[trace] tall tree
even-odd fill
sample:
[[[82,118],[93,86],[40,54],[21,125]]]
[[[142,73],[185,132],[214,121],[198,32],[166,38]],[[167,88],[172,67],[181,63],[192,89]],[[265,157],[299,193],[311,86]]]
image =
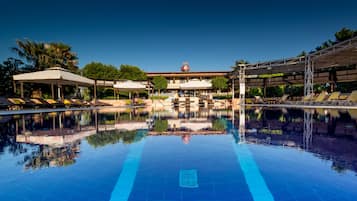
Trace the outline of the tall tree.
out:
[[[242,59],[238,60],[236,62],[237,67],[239,64],[249,64],[249,61]]]
[[[356,30],[352,30],[347,28],[342,28],[341,30],[335,33],[336,42],[340,42],[351,38],[355,36],[357,36],[357,32]]]
[[[238,70],[239,72],[239,65],[242,64],[249,64],[249,62],[247,60],[241,59],[239,60],[238,60],[235,62],[235,66],[233,66],[233,71],[237,72]]]
[[[147,79],[146,75],[147,74],[138,67],[136,66],[122,64],[119,69],[119,74],[120,79],[131,80],[140,81],[145,80]]]
[[[161,90],[163,90],[167,88],[168,82],[166,78],[162,76],[156,76],[158,77],[154,77],[152,83],[153,81],[154,89],[158,90],[159,94],[161,93]]]
[[[224,77],[217,77],[213,79],[212,80],[212,87],[217,90],[219,91],[224,90],[228,88],[228,83],[227,85],[228,79]]]
[[[118,70],[113,66],[112,65],[108,65],[97,62],[93,62],[88,64],[82,69],[83,75],[84,76],[85,76],[92,79],[103,80],[117,80],[120,78],[120,74]]]
[[[301,52],[301,53],[296,56],[301,57],[302,57],[307,55],[308,54],[304,51]]]
[[[13,79],[13,75],[17,74],[25,67],[23,62],[20,60],[13,58],[9,58],[1,64],[0,65],[0,96],[8,95],[12,95],[14,90],[12,81]]]

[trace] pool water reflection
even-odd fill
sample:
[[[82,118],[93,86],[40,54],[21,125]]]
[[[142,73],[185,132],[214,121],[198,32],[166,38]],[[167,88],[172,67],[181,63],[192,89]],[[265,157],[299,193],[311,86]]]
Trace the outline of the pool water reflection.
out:
[[[132,201],[159,200],[234,200],[275,201],[336,200],[354,201],[357,196],[357,111],[280,109],[258,108],[246,108],[240,111],[224,110],[201,110],[196,112],[166,111],[151,112],[144,109],[123,110],[113,109],[34,114],[28,115],[0,116],[0,200],[128,200]],[[195,184],[191,188],[180,184],[180,172],[190,172],[186,178]]]

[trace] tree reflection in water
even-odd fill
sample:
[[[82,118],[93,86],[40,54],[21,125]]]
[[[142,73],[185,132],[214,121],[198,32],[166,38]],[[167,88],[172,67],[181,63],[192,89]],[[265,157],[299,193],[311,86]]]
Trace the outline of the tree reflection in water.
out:
[[[18,127],[17,123],[17,119],[13,118],[9,116],[1,116],[0,123],[0,154],[5,152],[6,151],[16,156],[24,153],[27,152],[27,148],[20,143],[16,143],[16,134]]]
[[[110,131],[103,131],[91,136],[86,137],[87,142],[92,146],[96,148],[101,147],[103,147],[109,144],[114,144],[119,143],[121,142],[125,144],[129,144],[137,142],[143,139],[145,136],[144,132],[140,132],[140,130],[136,131],[124,131],[112,130]]]
[[[37,150],[28,155],[25,156],[23,161],[18,164],[24,165],[25,169],[32,169],[32,170],[50,167],[60,167],[67,166],[71,165],[75,163],[75,159],[77,158],[80,151],[80,141],[78,141],[72,144],[71,144],[64,147],[51,147],[43,145],[40,145]]]

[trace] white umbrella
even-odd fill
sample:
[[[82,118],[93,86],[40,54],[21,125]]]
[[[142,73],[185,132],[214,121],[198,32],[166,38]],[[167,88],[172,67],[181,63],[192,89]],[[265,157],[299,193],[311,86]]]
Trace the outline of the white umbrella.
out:
[[[116,89],[118,89],[122,91],[132,91],[145,90],[146,88],[146,86],[140,82],[136,81],[126,80],[128,81],[122,81],[118,82],[112,86]]]

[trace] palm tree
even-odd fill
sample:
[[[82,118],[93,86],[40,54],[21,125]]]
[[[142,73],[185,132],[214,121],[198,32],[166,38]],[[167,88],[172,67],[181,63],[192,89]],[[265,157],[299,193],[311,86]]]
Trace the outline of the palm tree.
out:
[[[71,71],[75,71],[78,70],[78,65],[77,67],[78,59],[78,58],[75,53],[71,51],[71,47],[68,45],[61,43],[50,43],[44,45],[49,57],[49,59],[48,63],[53,66],[60,66]]]
[[[46,58],[46,54],[42,43],[37,43],[27,39],[23,40],[24,41],[18,40],[16,42],[18,47],[15,47],[11,49],[16,52],[21,58],[23,58],[32,65],[34,71],[35,70],[42,70],[46,68],[45,62]]]
[[[23,58],[33,66],[33,70],[43,70],[50,67],[59,66],[63,68],[68,69],[73,72],[78,70],[77,62],[78,64],[78,58],[75,53],[71,51],[71,46],[61,43],[48,43],[36,42],[26,39],[24,40],[19,40],[15,43],[17,43],[17,47],[11,48],[22,58]]]

